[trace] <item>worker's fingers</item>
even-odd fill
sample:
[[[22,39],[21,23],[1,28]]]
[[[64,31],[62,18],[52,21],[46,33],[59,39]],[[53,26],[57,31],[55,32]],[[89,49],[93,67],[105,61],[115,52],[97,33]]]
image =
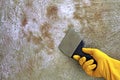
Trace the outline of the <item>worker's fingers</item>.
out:
[[[82,66],[86,61],[86,57],[82,57],[81,59],[80,57],[79,64]]]
[[[82,51],[87,54],[89,54],[97,61],[101,59],[103,59],[109,56],[106,55],[106,54],[98,49],[92,48],[82,48]]]
[[[93,64],[88,66],[84,69],[87,74],[91,76],[95,76],[93,74],[94,71],[93,70],[96,66],[96,64]]]
[[[86,73],[90,76],[94,76],[94,77],[102,77],[102,75],[100,73],[99,69],[95,69],[97,66],[96,64],[93,64],[86,67],[86,68],[84,69]],[[95,70],[94,70],[95,69]]]
[[[94,60],[92,59],[87,61],[83,64],[83,69],[84,69],[89,66],[93,64]]]
[[[96,61],[100,58],[98,57],[102,57],[99,55],[103,55],[101,51],[97,49],[93,48],[82,48],[82,51],[87,54],[91,54],[89,55],[93,56],[93,57]]]
[[[93,64],[86,67],[87,72],[88,71],[93,70],[95,67],[96,69],[96,64]]]
[[[80,58],[80,56],[78,55],[74,55],[73,58],[74,59],[78,61]]]
[[[88,54],[93,55],[94,49],[92,48],[82,48],[82,50],[83,52]]]

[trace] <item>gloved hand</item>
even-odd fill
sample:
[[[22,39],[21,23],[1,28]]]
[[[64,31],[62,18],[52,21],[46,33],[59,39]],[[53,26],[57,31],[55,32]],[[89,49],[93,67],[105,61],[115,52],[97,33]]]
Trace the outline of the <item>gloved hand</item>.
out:
[[[95,61],[93,59],[86,61],[86,58],[85,57],[81,57],[78,55],[74,55],[73,58],[78,61],[79,61],[79,63],[87,74],[94,77],[103,77],[107,80],[120,80],[120,61],[119,61],[108,56],[108,55],[101,51],[97,49],[91,48],[82,48],[82,51],[85,53],[89,54],[96,60],[97,64],[97,65],[92,63]],[[97,68],[94,70],[94,69],[96,66]]]

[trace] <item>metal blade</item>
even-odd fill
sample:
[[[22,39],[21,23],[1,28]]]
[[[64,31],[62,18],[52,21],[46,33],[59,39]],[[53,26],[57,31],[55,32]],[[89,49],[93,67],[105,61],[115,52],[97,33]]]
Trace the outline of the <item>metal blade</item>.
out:
[[[75,30],[71,28],[65,36],[59,46],[60,51],[64,53],[66,55],[70,57],[71,57],[77,47],[81,41],[83,39],[81,39],[79,34],[78,33],[74,31]]]

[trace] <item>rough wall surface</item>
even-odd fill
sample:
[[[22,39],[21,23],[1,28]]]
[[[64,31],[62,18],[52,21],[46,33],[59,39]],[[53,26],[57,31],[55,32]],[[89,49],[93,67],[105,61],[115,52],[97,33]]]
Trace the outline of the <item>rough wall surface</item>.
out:
[[[83,37],[86,43],[86,47],[93,47],[98,48],[105,52],[110,56],[117,59],[120,59],[120,26],[119,28],[120,22],[120,0],[64,0],[10,0],[4,1],[6,0],[0,0],[0,80],[104,80],[99,78],[94,78],[87,76],[77,62],[67,57],[58,50],[58,46],[64,36],[69,28],[73,27],[76,31],[80,33],[82,39]]]

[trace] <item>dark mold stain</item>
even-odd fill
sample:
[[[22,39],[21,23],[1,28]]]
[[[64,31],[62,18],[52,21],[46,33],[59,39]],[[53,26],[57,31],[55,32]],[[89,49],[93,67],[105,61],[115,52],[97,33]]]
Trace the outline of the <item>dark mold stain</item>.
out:
[[[2,55],[2,50],[0,53],[0,63],[4,57],[3,53]]]
[[[27,37],[27,41],[30,42],[31,40],[31,36],[32,38],[33,34],[31,31],[29,31],[26,37]]]
[[[35,22],[37,21],[35,18],[31,19]]]
[[[42,42],[43,41],[41,37],[42,36],[35,36],[32,31],[29,31],[25,32],[22,28],[23,38],[25,38],[27,42],[32,43],[38,47],[33,49],[35,53],[39,53],[41,50],[42,48],[43,50],[44,46]]]
[[[40,28],[42,35],[44,38],[51,38],[51,33],[48,31],[51,29],[51,25],[49,23],[45,22]]]
[[[47,11],[46,16],[50,19],[57,19],[58,17],[58,10],[57,6],[53,5],[47,7]]]
[[[49,23],[45,22],[41,27],[40,25],[40,30],[42,34],[43,39],[45,40],[48,48],[53,49],[54,49],[54,39],[53,41],[52,36],[50,32],[49,32],[52,27],[51,26]]]
[[[95,20],[99,20],[102,19],[102,13],[103,12],[99,11],[95,13],[94,12],[94,16]]]
[[[25,27],[28,22],[26,14],[23,15],[22,23],[22,27]]]
[[[39,45],[41,43],[42,39],[40,36],[34,36],[32,32],[31,31],[27,32],[29,33],[27,37],[27,41],[29,42],[32,41],[35,45]]]
[[[38,49],[37,47],[34,51],[35,53],[39,53],[40,52],[42,48],[40,46]]]
[[[33,0],[28,0],[26,4],[26,6],[31,7],[32,7],[33,3]]]
[[[32,31],[27,31],[29,32],[25,33],[24,30],[22,30],[23,36],[24,37],[26,38],[28,42],[32,42],[31,41],[36,45],[37,45],[41,44],[42,38],[39,36],[34,36]]]
[[[40,42],[42,41],[42,38],[40,37],[32,36],[32,41],[35,42],[33,43],[37,45],[41,43]]]

